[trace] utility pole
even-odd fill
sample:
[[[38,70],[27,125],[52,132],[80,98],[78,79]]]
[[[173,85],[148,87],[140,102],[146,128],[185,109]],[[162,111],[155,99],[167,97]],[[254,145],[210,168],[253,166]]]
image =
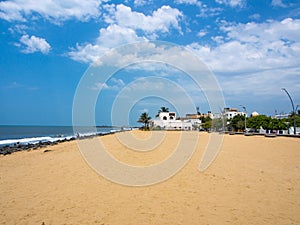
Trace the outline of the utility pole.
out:
[[[245,122],[244,120],[245,124],[245,133],[247,133],[246,120],[246,113],[247,115],[246,107],[242,105],[239,105],[244,109],[245,115]]]
[[[296,135],[296,109],[295,111],[294,103],[288,91],[284,88],[282,88],[283,92],[284,90],[285,92],[288,96],[290,100],[292,105],[292,110],[294,111],[292,111],[294,115],[294,119],[293,117],[294,121],[293,120],[294,124],[294,135]]]

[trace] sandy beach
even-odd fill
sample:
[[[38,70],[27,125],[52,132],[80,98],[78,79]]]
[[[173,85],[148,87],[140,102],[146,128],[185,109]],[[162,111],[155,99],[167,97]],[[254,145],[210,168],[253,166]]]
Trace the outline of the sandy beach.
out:
[[[198,170],[200,161],[209,139],[209,133],[198,133],[199,138],[196,150],[191,159],[183,169],[165,182],[144,187],[133,187],[116,184],[106,179],[90,168],[78,149],[76,140],[38,150],[18,152],[10,155],[0,157],[0,224],[103,224],[107,225],[158,224],[300,224],[300,138],[292,138],[284,137],[268,138],[260,136],[225,135],[221,150],[216,159],[206,171],[202,172]],[[154,151],[142,152],[132,151],[118,142],[116,135],[110,135],[99,137],[113,156],[124,162],[134,165],[149,165],[166,159],[172,152],[181,132],[168,131],[162,144]],[[137,138],[146,139],[150,132],[133,131]]]

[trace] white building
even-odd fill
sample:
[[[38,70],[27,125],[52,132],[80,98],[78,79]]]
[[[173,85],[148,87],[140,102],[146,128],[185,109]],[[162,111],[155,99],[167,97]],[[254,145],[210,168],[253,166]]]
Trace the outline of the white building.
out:
[[[151,121],[151,125],[154,127],[169,130],[192,130],[192,122],[189,121],[176,119],[176,113],[174,112],[161,112],[157,118]]]
[[[236,116],[238,115],[245,116],[247,117],[247,113],[245,112],[240,112],[235,108],[224,108],[224,113],[223,111],[225,118],[230,119],[231,119]]]
[[[288,119],[290,115],[290,114],[277,114],[273,116],[273,118],[278,119],[285,119],[283,118]]]

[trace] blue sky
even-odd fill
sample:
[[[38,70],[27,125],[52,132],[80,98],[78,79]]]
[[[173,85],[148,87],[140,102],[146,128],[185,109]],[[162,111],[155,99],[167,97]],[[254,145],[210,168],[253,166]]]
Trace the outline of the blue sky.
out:
[[[242,0],[220,0],[200,1],[196,0],[154,1],[138,0],[128,1],[90,0],[81,1],[73,0],[48,0],[44,1],[32,0],[0,1],[0,97],[1,103],[0,124],[51,125],[71,125],[73,99],[78,83],[90,64],[112,49],[122,45],[139,41],[162,41],[171,42],[185,47],[202,60],[215,75],[223,92],[227,106],[241,108],[240,105],[245,105],[249,113],[256,111],[262,114],[273,115],[275,110],[279,113],[288,113],[292,109],[288,98],[281,88],[285,87],[291,95],[296,105],[300,103],[300,1],[271,0],[267,1],[257,0],[250,1]],[[110,124],[110,110],[117,94],[133,80],[146,76],[163,76],[186,87],[189,86],[188,80],[178,73],[169,73],[171,69],[161,68],[157,71],[123,70],[105,84],[96,82],[89,88],[97,90],[100,86],[104,89],[96,105],[96,123],[100,125]],[[129,113],[130,122],[133,126],[140,112],[147,111],[153,118],[161,104],[175,110],[175,104],[158,98],[148,98],[137,102]],[[209,111],[209,107],[203,93],[190,91],[195,104],[200,107],[201,112]],[[152,86],[143,86],[144,89]]]

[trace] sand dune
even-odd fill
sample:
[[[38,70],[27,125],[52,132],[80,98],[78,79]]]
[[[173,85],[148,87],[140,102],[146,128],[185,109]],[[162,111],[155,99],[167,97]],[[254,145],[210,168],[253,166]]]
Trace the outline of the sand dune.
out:
[[[204,172],[198,171],[199,163],[209,139],[209,133],[199,133],[199,138],[196,150],[191,159],[183,169],[165,182],[145,187],[132,187],[117,184],[109,181],[91,169],[81,155],[76,141],[65,143],[45,148],[52,151],[46,152],[42,149],[34,151],[15,153],[11,155],[0,157],[0,224],[80,224],[188,224],[300,224],[300,139],[283,137],[269,138],[258,136],[225,135],[221,150],[218,156],[211,166]],[[165,159],[170,155],[179,139],[179,132],[166,132],[163,140],[157,148],[151,151],[143,152],[133,151],[119,143],[116,135],[111,135],[99,137],[112,155],[121,161],[134,165],[149,165]],[[134,135],[140,139],[147,139],[148,132],[134,131]]]

